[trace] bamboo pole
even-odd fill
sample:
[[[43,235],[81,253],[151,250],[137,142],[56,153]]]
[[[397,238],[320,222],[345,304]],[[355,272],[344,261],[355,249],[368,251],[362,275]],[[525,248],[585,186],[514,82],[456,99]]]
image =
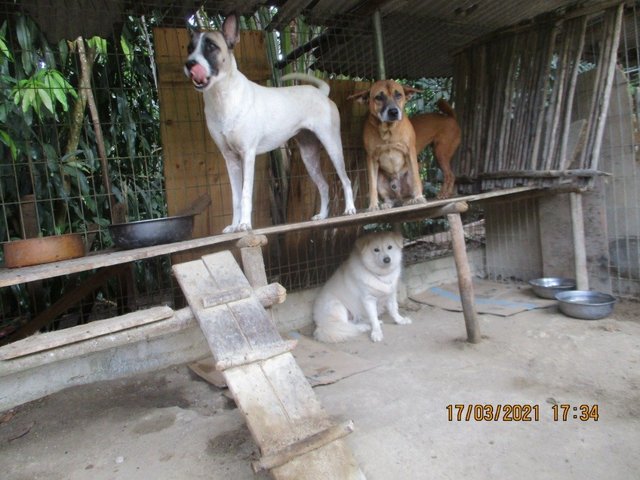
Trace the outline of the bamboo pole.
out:
[[[377,59],[378,79],[381,80],[386,80],[386,69],[385,65],[383,41],[382,30],[381,14],[379,9],[376,9],[373,15],[373,22],[375,43],[376,61]]]
[[[598,164],[603,135],[610,101],[610,95],[614,79],[617,57],[617,53],[622,25],[623,8],[625,5],[621,4],[610,11],[613,17],[612,24],[613,33],[610,36],[611,41],[606,70],[606,76],[605,83],[602,94],[602,106],[597,122],[595,138],[595,142],[592,153],[592,161],[590,167],[597,168]]]
[[[87,102],[91,116],[96,138],[96,142],[101,164],[103,184],[107,194],[110,207],[111,220],[113,221],[114,205],[114,198],[112,194],[106,150],[98,111],[90,82],[86,91],[86,96]],[[83,76],[90,75],[89,70],[88,58],[84,46],[84,41],[82,37],[78,37],[77,46],[80,59],[81,71]]]
[[[577,84],[577,79],[579,71],[580,60],[584,49],[586,33],[587,20],[586,16],[572,21],[575,30],[575,34],[578,38],[578,45],[573,56],[573,67],[568,87],[566,107],[563,130],[564,134],[560,151],[560,156],[558,166],[559,170],[565,169],[569,163],[567,157],[568,142],[572,117],[573,106]]]

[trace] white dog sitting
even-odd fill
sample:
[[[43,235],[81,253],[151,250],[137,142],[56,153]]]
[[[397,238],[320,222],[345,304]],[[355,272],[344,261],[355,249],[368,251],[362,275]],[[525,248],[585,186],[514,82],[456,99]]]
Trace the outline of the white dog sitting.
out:
[[[412,319],[400,315],[398,311],[397,298],[397,291],[402,265],[402,252],[403,240],[400,234],[388,232],[365,235],[357,240],[353,252],[324,285],[314,302],[313,311],[313,318],[316,325],[314,336],[317,340],[325,342],[342,342],[363,332],[371,330],[371,339],[375,342],[381,341],[383,336],[379,314],[384,306],[397,324],[410,324]],[[361,319],[368,323],[360,323]]]

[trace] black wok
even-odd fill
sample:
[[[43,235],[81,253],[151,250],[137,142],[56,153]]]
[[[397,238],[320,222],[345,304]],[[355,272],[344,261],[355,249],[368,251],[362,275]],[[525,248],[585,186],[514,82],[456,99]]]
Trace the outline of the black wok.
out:
[[[194,215],[192,214],[131,222],[118,224],[113,224],[109,226],[110,233],[115,246],[124,249],[128,249],[152,246],[160,244],[171,243],[188,239],[191,237],[194,223]]]
[[[201,213],[210,203],[210,197],[206,194],[196,199],[194,203],[174,216],[162,218],[137,221],[109,225],[109,230],[115,246],[124,249],[138,248],[180,241],[191,238],[195,215]]]

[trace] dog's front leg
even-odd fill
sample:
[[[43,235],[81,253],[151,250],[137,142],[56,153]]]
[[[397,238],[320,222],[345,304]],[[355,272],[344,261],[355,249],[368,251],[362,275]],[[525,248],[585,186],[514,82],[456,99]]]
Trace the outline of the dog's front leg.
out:
[[[403,203],[407,205],[418,204],[423,204],[427,202],[423,195],[422,181],[420,177],[416,150],[415,145],[415,140],[409,146],[410,181],[412,185],[412,198],[411,198]]]
[[[383,335],[380,322],[378,316],[377,299],[373,296],[368,296],[363,299],[363,304],[366,314],[368,320],[371,326],[371,332],[370,337],[373,342],[379,342],[383,339]]]
[[[240,222],[236,227],[236,231],[248,231],[252,229],[252,224],[251,220],[252,212],[252,203],[254,182],[255,166],[255,157],[256,153],[255,149],[249,149],[243,152],[242,166],[243,174],[241,200]]]
[[[387,303],[386,305],[388,313],[397,324],[411,324],[412,320],[408,317],[404,317],[400,315],[398,308],[397,299],[397,291],[393,290],[387,299]]]
[[[378,186],[379,166],[378,161],[374,159],[370,154],[367,159],[368,171],[369,195],[369,204],[368,211],[375,211],[379,210],[378,197]]]
[[[238,226],[241,220],[242,196],[243,171],[242,164],[242,160],[232,152],[224,152],[223,155],[225,161],[230,183],[232,194],[232,207],[233,211],[232,218],[232,224],[223,229],[223,233],[231,233],[238,230]]]

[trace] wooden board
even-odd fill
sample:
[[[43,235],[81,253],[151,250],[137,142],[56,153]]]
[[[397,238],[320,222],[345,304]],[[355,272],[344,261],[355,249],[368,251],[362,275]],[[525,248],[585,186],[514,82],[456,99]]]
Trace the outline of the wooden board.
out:
[[[187,250],[193,250],[225,245],[249,235],[246,231],[226,234],[220,234],[173,243],[128,250],[109,250],[79,258],[41,265],[12,269],[0,268],[0,287],[4,287],[64,275],[170,254]],[[371,223],[402,221],[408,218],[431,218],[442,214],[439,207],[460,202],[479,202],[506,196],[519,195],[538,195],[545,190],[530,186],[518,187],[449,199],[429,201],[425,204],[405,206],[372,212],[363,211],[352,216],[337,216],[318,221],[307,221],[291,224],[270,226],[253,230],[250,234],[259,235],[270,235],[309,230],[318,230],[360,225]]]
[[[216,361],[251,354],[256,350],[277,348],[285,343],[256,296],[252,294],[250,297],[208,308],[204,307],[203,301],[217,291],[245,288],[251,288],[230,251],[219,253],[206,256],[203,260],[196,260],[174,266],[174,272],[187,300],[194,311]]]
[[[323,437],[333,425],[291,353],[276,353],[256,360],[238,364],[223,370],[223,376],[264,458],[277,459],[279,463],[269,466],[272,477],[278,480],[311,480],[330,478],[353,480],[364,478],[347,445],[341,438],[328,440],[309,451],[302,446],[309,445],[310,439]],[[261,352],[275,352],[274,348],[288,344],[279,335],[267,312],[253,293],[234,296],[225,294],[217,297],[230,301],[211,307],[204,306],[203,299],[216,297],[216,291],[246,290],[251,288],[231,252],[225,251],[203,257],[199,260],[173,266],[174,273],[201,327],[217,363],[224,358],[246,359],[255,358]]]
[[[114,318],[103,320],[95,321],[85,325],[80,325],[62,330],[46,333],[20,340],[0,348],[0,360],[5,360],[16,358],[70,344],[113,333],[166,319],[172,316],[174,312],[169,306],[162,306],[134,312]]]

